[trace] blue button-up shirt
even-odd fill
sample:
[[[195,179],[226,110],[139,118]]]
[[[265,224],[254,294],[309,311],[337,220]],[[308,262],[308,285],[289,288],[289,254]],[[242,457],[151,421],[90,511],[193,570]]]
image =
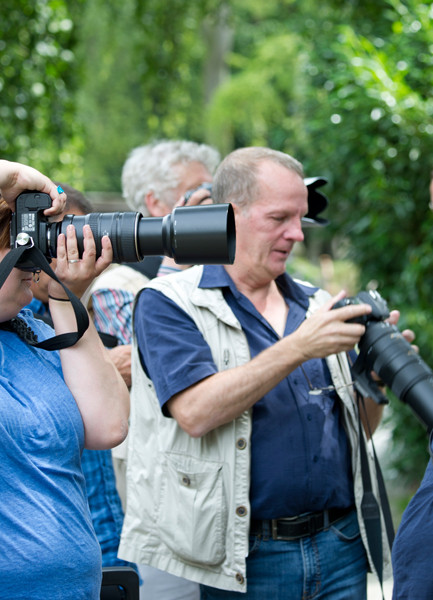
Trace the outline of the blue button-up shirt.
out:
[[[325,359],[312,359],[296,369],[254,405],[251,450],[251,481],[250,496],[253,518],[269,518],[286,517],[333,507],[346,507],[353,504],[353,489],[348,442],[341,420],[340,408],[335,391],[315,392],[310,388],[326,388],[332,383]],[[210,349],[190,317],[177,305],[161,293],[147,288],[139,297],[136,310],[135,326],[143,365],[152,378],[162,407],[172,396],[217,371]],[[238,319],[246,335],[252,358],[279,340],[279,336],[246,296],[239,292],[223,266],[205,266],[200,284],[202,288],[221,288],[228,304]],[[289,308],[284,336],[289,335],[304,321],[309,297],[317,289],[295,283],[287,274],[277,278],[277,284]]]

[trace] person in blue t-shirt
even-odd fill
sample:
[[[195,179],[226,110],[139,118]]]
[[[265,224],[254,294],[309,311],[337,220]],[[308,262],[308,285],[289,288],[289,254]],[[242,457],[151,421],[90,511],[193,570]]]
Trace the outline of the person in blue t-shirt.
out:
[[[128,431],[129,397],[127,388],[103,346],[92,323],[76,345],[57,351],[48,351],[33,345],[53,336],[53,329],[24,308],[32,299],[31,286],[32,272],[14,267],[0,289],[0,463],[2,467],[0,486],[0,598],[31,600],[97,600],[100,596],[101,574],[101,553],[90,518],[81,463],[82,448],[108,449],[122,442]],[[52,197],[53,205],[45,214],[61,213],[65,199],[61,189],[39,172],[20,164],[0,160],[0,261],[10,252],[10,221],[16,195],[27,189],[44,191]],[[56,274],[63,283],[84,291],[95,276],[108,266],[112,258],[111,243],[107,237],[103,238],[101,256],[96,260],[95,244],[90,227],[83,227],[84,251],[80,260],[74,228],[70,226],[66,233],[58,236]],[[49,284],[49,307],[56,335],[76,330],[75,313],[63,287],[53,279]]]
[[[85,479],[87,495],[92,521],[101,549],[103,567],[122,566],[135,566],[118,558],[117,553],[123,521],[123,511],[120,498],[117,490],[111,454],[111,450],[107,449],[100,450],[84,449],[81,458],[81,466]],[[36,317],[52,324],[49,308],[48,288],[51,277],[42,270],[34,280],[31,287],[33,295],[33,299],[28,307]],[[67,195],[66,205],[60,216],[62,217],[67,214],[84,215],[93,212],[93,207],[83,193],[71,186],[62,182],[60,185]],[[116,362],[111,350],[109,350],[110,357],[116,365]],[[54,258],[51,265],[55,264],[56,260]]]

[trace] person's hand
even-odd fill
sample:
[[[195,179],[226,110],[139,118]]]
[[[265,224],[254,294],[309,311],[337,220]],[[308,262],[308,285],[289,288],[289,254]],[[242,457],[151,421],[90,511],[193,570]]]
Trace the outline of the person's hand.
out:
[[[181,197],[175,205],[175,207],[190,206],[195,206],[205,204],[212,204],[212,200],[210,191],[204,187],[197,187],[187,200],[185,199],[185,195],[181,196]]]
[[[122,377],[128,387],[132,386],[131,385],[131,352],[132,346],[128,344],[129,345],[118,345],[113,348],[109,349],[109,354],[111,359],[115,365]]]
[[[391,310],[389,318],[385,320],[392,325],[398,325],[399,320],[400,316],[400,312],[397,310]],[[406,329],[401,332],[406,341],[412,344],[415,338],[415,334],[411,329]],[[417,346],[413,345],[414,350],[418,352],[419,350]]]
[[[91,283],[112,261],[112,247],[111,242],[108,236],[103,236],[101,241],[102,249],[100,258],[96,258],[96,247],[92,231],[89,225],[83,225],[83,243],[84,251],[80,260],[75,229],[74,225],[68,225],[66,235],[60,234],[57,241],[57,259],[55,272],[58,278],[76,295],[80,297]],[[49,283],[48,290],[49,296],[56,298],[65,298],[66,294],[62,287],[55,280],[51,279]]]
[[[15,200],[18,195],[24,191],[29,190],[36,190],[48,194],[52,200],[52,206],[44,211],[45,216],[50,216],[61,213],[65,209],[66,194],[60,189],[47,177],[35,169],[26,165],[20,163],[4,160],[0,160],[0,192],[2,197],[13,211],[15,210]]]
[[[346,322],[353,319],[370,313],[372,309],[369,304],[354,304],[331,310],[334,304],[346,296],[346,292],[342,291],[332,298],[301,324],[299,328],[290,336],[292,344],[297,343],[300,351],[304,358],[303,362],[315,358],[324,358],[330,355],[352,350],[365,332],[365,326],[361,324]]]

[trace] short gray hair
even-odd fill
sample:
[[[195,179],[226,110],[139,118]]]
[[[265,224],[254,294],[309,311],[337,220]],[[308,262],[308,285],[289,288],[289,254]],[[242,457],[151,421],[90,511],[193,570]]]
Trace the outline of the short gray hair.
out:
[[[218,151],[209,145],[183,140],[159,140],[147,145],[140,146],[131,151],[123,167],[121,180],[123,196],[131,210],[139,211],[145,216],[149,216],[144,201],[146,194],[152,191],[157,198],[169,205],[173,205],[178,199],[172,197],[173,191],[180,182],[178,177],[173,170],[174,165],[195,162],[202,163],[212,175],[220,161],[220,155]]]
[[[257,198],[259,189],[257,180],[258,170],[261,163],[268,161],[276,163],[296,173],[302,178],[304,177],[303,167],[300,162],[288,154],[265,147],[249,147],[234,150],[222,161],[215,174],[212,190],[212,198],[214,203],[222,203],[231,202],[243,208],[252,204]]]

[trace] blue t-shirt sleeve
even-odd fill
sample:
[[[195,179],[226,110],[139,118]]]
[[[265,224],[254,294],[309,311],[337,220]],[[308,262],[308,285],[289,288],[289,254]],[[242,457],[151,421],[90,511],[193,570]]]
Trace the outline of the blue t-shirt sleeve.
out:
[[[142,363],[147,373],[153,382],[161,405],[162,406],[173,396],[201,380],[217,372],[217,368],[208,345],[190,316],[174,302],[158,291],[150,289],[145,289],[140,293],[135,310],[134,323],[138,346]]]

